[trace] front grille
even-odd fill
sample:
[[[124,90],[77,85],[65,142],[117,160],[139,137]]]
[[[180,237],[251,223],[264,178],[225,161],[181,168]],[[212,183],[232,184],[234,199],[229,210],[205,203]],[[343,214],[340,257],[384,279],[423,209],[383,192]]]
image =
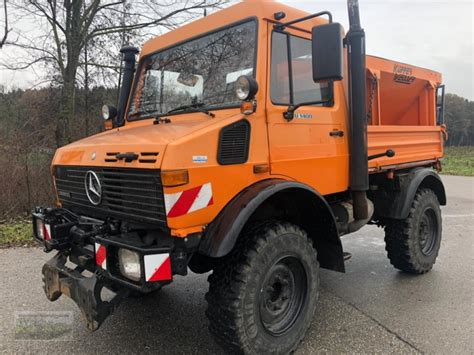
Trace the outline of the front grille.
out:
[[[115,217],[124,220],[144,222],[148,223],[166,225],[166,216],[163,198],[163,192],[159,170],[130,169],[118,168],[78,167],[61,166],[56,168],[55,175],[55,181],[59,198],[63,206],[75,212],[98,218]],[[89,170],[98,175],[102,190],[102,199],[99,205],[95,205],[90,202],[86,193],[85,175]]]

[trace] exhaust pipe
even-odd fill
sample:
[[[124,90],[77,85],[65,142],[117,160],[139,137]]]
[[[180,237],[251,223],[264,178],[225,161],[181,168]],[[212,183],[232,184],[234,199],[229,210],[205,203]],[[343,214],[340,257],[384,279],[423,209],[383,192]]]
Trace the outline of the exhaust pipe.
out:
[[[350,146],[350,188],[352,192],[353,202],[353,212],[355,220],[362,220],[370,218],[366,192],[369,188],[368,167],[366,107],[366,64],[365,41],[365,35],[364,31],[361,27],[360,20],[358,0],[348,0],[348,8],[350,28],[346,37],[346,41],[348,50],[349,80],[350,116],[351,127]]]
[[[136,59],[135,58],[136,54],[139,52],[138,48],[131,46],[123,46],[120,51],[123,55],[123,59],[124,63],[122,83],[120,90],[120,93],[118,105],[118,110],[117,121],[116,126],[122,126],[124,122],[126,108],[134,76]]]

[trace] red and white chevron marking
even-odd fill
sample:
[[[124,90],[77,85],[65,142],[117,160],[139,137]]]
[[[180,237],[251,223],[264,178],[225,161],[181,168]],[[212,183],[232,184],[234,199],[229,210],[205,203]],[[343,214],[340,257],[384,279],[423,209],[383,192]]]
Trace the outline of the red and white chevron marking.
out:
[[[44,238],[44,240],[51,240],[51,229],[50,225],[43,222],[42,225],[42,230]]]
[[[105,246],[98,243],[95,243],[95,254],[96,264],[102,268],[102,269],[107,270],[107,263],[106,261],[107,251]]]
[[[150,282],[163,281],[172,279],[171,263],[170,256],[167,252],[166,254],[158,254],[144,255],[144,259],[145,277],[146,282]]]
[[[213,196],[211,183],[206,183],[206,184],[187,190],[182,191],[177,193],[167,194],[164,195],[166,212],[168,217],[178,217],[207,207],[213,204]]]

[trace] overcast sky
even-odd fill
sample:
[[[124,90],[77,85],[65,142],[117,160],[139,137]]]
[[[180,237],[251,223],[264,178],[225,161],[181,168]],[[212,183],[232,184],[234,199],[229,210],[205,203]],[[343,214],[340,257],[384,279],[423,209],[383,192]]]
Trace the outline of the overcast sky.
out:
[[[366,33],[367,41],[367,53],[435,70],[441,72],[447,91],[474,100],[474,41],[473,37],[474,27],[473,22],[474,0],[429,1],[421,0],[402,1],[382,0],[359,0],[361,13],[361,21]],[[323,10],[328,10],[332,12],[334,21],[339,22],[347,29],[347,13],[345,0],[322,1],[312,0],[279,0],[282,2],[302,9],[308,12],[317,12]],[[13,73],[0,69],[0,84],[19,87],[29,87],[35,84],[37,77],[32,71],[19,72]],[[8,46],[0,51],[0,58],[3,51],[8,51]]]

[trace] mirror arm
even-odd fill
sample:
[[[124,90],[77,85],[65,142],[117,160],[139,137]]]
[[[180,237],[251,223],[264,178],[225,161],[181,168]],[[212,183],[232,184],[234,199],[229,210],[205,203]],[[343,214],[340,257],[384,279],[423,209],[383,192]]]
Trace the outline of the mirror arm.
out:
[[[294,112],[299,108],[302,106],[316,105],[321,104],[327,104],[332,102],[333,98],[333,94],[332,93],[330,98],[326,100],[309,102],[303,102],[295,105],[291,104],[288,106],[287,110],[283,112],[283,117],[288,121],[290,121],[294,119]]]
[[[284,23],[279,23],[274,25],[275,30],[281,31],[285,29],[285,28],[294,24],[308,20],[314,18],[326,15],[328,16],[329,23],[332,23],[332,16],[331,12],[327,11],[324,11],[313,14],[300,18]]]
[[[283,115],[284,119],[288,121],[288,122],[294,119],[294,113],[299,107],[303,105],[304,104],[298,104],[296,105],[292,105],[288,106],[287,110],[284,113],[283,111]]]

